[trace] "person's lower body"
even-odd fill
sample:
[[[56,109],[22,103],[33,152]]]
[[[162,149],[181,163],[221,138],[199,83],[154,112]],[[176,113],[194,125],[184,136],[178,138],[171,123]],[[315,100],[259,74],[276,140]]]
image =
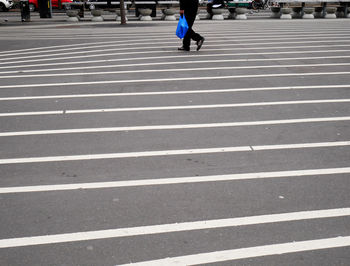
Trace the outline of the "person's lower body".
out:
[[[198,51],[201,47],[204,41],[204,39],[201,35],[197,33],[191,28],[189,28],[183,40],[183,48],[187,49],[185,50],[190,50],[191,39],[192,41],[193,39],[196,43],[197,45],[197,49]]]
[[[197,14],[197,10],[195,13],[191,14],[186,14],[185,12],[185,17],[187,21],[189,28],[184,38],[183,39],[183,46],[178,50],[190,51],[190,47],[191,41],[192,40],[196,41],[197,47],[197,51],[201,48],[205,39],[199,34],[195,32],[192,28],[193,24],[194,24],[195,18]]]
[[[212,9],[214,8],[212,6],[214,5],[212,3],[208,3],[207,6],[207,13],[209,14],[209,18],[211,19],[213,15]]]

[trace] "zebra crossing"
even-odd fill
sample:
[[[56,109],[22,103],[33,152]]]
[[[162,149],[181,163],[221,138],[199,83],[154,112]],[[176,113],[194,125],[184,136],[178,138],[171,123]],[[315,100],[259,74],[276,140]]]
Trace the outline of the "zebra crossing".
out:
[[[245,21],[197,21],[195,27],[207,39],[202,49],[185,53],[176,50],[180,44],[174,33],[177,22],[129,22],[127,27],[116,26],[110,22],[77,26],[56,25],[1,28],[0,79],[0,265],[332,265],[345,265],[349,264],[350,236],[350,132],[349,128],[350,112],[350,41],[348,20],[280,21],[258,19]]]

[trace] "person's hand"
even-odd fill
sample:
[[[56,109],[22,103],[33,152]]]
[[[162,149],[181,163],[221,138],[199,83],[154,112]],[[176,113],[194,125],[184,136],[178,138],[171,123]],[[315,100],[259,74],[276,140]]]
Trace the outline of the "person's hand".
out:
[[[184,14],[184,10],[180,10],[180,15],[183,15]]]

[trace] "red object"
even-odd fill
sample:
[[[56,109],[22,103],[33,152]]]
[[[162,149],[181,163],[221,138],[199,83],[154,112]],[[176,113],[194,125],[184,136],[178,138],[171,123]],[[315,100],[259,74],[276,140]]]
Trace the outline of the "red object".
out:
[[[38,0],[29,0],[29,4],[33,4],[35,7],[35,9],[38,9]],[[58,8],[58,0],[51,0],[51,4],[53,8]],[[68,2],[73,2],[73,0],[61,0],[61,4]],[[63,8],[63,5],[62,6]]]

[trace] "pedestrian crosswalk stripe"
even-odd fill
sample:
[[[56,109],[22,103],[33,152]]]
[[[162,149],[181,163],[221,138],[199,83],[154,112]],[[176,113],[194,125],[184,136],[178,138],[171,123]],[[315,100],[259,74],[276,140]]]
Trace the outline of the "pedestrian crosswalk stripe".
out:
[[[287,45],[296,44],[311,44],[316,43],[318,44],[327,42],[328,43],[346,43],[350,40],[304,40],[302,41],[295,41],[265,42],[253,42],[245,44],[248,48],[249,46],[270,45],[278,45],[278,44],[282,45],[289,44]],[[16,53],[0,54],[0,57],[10,57],[11,55],[11,60],[23,58],[29,58],[28,54],[39,54],[52,52],[52,48],[46,50],[25,52],[21,53]],[[74,52],[74,50],[81,50],[81,47],[71,47],[69,48],[65,48],[57,50],[53,50],[56,52],[61,51],[70,51],[69,55],[81,53],[83,52]],[[115,43],[111,44],[106,44],[95,46],[90,46],[88,47],[84,46],[85,54],[88,49],[93,49],[107,47],[115,47]],[[215,41],[211,41],[211,43],[215,43],[216,48],[224,45],[219,43],[222,41],[216,39]],[[326,47],[347,47],[350,46],[346,44],[334,45],[330,44],[330,45]],[[15,55],[17,56],[24,53],[27,57],[12,57]],[[162,42],[159,44],[166,44],[170,43],[173,44],[173,40],[168,42]],[[322,45],[318,45],[313,48],[321,48],[327,46]],[[153,40],[153,42],[145,43],[139,45],[155,44]],[[230,44],[230,47],[236,46],[240,46],[240,44]],[[133,44],[129,42],[122,45],[128,46]],[[162,46],[162,48],[167,47],[171,48],[174,46]],[[307,46],[301,46],[297,48],[307,48]],[[106,49],[100,51],[106,52]],[[35,58],[35,56],[31,56],[31,58]],[[213,44],[208,46],[214,46]],[[146,47],[149,49],[151,47]],[[207,41],[206,44],[207,47]],[[50,55],[53,56],[53,54]]]
[[[331,59],[340,59],[349,58],[350,56],[346,55],[341,55],[337,56],[329,56],[299,57],[277,58],[259,58],[239,59],[205,60],[196,60],[188,61],[190,60],[182,61],[170,61],[139,63],[130,64],[104,65],[83,66],[75,67],[56,68],[34,69],[5,71],[1,71],[0,74],[21,74],[28,73],[51,72],[51,71],[55,72],[64,70],[65,71],[71,70],[96,69],[106,68],[110,69],[115,68],[131,67],[148,66],[172,65],[197,64],[218,63],[241,62],[255,62],[278,61],[313,60],[322,59],[322,60]],[[1,77],[5,76],[0,76]]]
[[[49,47],[44,47],[39,50],[30,49],[30,51],[20,52],[7,51],[7,52],[0,53],[0,57],[15,56],[21,55],[25,54],[27,59],[29,54],[41,54],[47,52],[58,52],[69,51],[73,54],[75,50],[82,50],[81,44],[79,47],[70,46],[67,48],[55,48],[55,46]],[[245,47],[254,46],[265,45],[292,44],[321,43],[346,43],[350,40],[343,39],[339,40],[333,39],[331,40],[305,40],[289,41],[291,40],[283,41],[271,41],[267,42],[264,40],[261,42],[253,42],[245,43]],[[133,46],[137,45],[142,46],[144,45],[155,44],[155,40],[150,42],[146,42],[143,40],[135,40],[135,42],[130,43],[130,40],[126,41],[114,41],[103,43],[98,44],[100,45],[94,45],[84,44],[84,50],[85,52],[91,49],[111,47],[115,47],[116,44],[128,46]],[[216,43],[217,46],[223,46],[221,38],[214,38],[216,39],[211,41],[209,40],[205,43]],[[160,45],[165,44],[173,44],[173,41],[164,41],[160,42],[156,42]],[[242,46],[238,43],[230,43],[229,46],[231,47],[238,46]],[[17,59],[21,57],[13,57],[10,59]],[[168,40],[168,38],[164,39],[158,39],[161,40]],[[225,40],[228,39],[226,35]]]
[[[236,122],[215,123],[197,124],[190,124],[168,125],[139,126],[114,127],[94,128],[63,129],[51,130],[26,131],[8,132],[0,132],[0,137],[15,136],[43,135],[60,134],[90,133],[115,132],[145,131],[154,130],[165,130],[188,129],[211,128],[236,127],[268,125],[294,124],[303,123],[316,123],[327,122],[346,121],[350,121],[350,115],[345,117],[334,117],[312,118],[277,120],[256,121]]]
[[[0,56],[12,55],[25,54],[40,53],[46,50],[50,50],[54,49],[56,51],[60,50],[81,49],[81,43],[76,44],[62,45],[56,45],[37,47],[5,51],[0,51]],[[276,32],[276,31],[281,32],[287,31],[289,36],[293,33],[303,33],[307,32],[309,34],[322,34],[322,36],[325,36],[325,32],[333,34],[336,32],[336,34],[343,33],[343,32],[347,33],[347,31],[342,29],[336,28],[331,28],[323,29],[319,32],[314,30],[315,31],[306,31],[303,29],[275,29],[269,28],[271,29],[264,29],[264,33],[272,34]],[[90,42],[84,43],[84,49],[89,48],[93,48],[97,45],[115,45],[125,41],[116,41]],[[118,36],[122,38],[129,36],[145,36],[149,38],[151,36],[147,33],[122,33],[118,32]],[[225,39],[229,38],[226,33],[235,33],[235,37],[236,39],[239,33],[241,37],[241,31],[223,30],[214,32],[221,34],[225,34]],[[254,32],[252,29],[249,33],[245,33],[244,36],[251,36],[249,35],[257,36],[261,31]],[[161,37],[162,34],[166,36],[168,40],[169,32],[162,32],[153,36],[157,37]],[[202,31],[203,34],[207,33],[210,34],[214,34],[210,31]],[[35,35],[32,33],[27,36],[28,38]],[[138,40],[144,41],[144,39],[133,39]],[[51,29],[48,33],[52,33]],[[265,34],[260,36],[267,36]],[[18,37],[17,33],[15,37]],[[78,36],[76,33],[74,36]],[[96,32],[95,36],[98,34]],[[111,35],[110,33],[107,35]]]
[[[305,37],[305,33],[310,37],[307,37],[311,39],[320,38],[340,38],[346,38],[345,34],[337,33],[333,33],[315,34],[308,32],[309,33],[304,32],[304,34],[290,34],[280,33],[281,37],[273,33],[264,35],[257,35],[258,39],[254,36],[245,35],[234,33],[230,34],[220,33],[211,33],[205,36],[212,36],[219,39],[220,37],[226,40],[226,41],[235,38],[235,39],[240,38],[240,41],[253,41],[271,39],[277,40],[284,39],[299,39]],[[4,36],[4,38],[12,40],[48,40],[92,40],[96,39],[96,35],[76,36],[77,35],[69,36],[61,36],[53,35],[55,36],[39,35],[35,36],[32,35],[28,36]],[[97,37],[100,39],[110,40],[111,39],[120,39],[120,36],[116,35],[107,34]],[[153,39],[156,41],[168,40],[174,36],[155,36]],[[148,41],[153,40],[150,39],[133,38],[133,42],[138,40],[143,41]],[[138,45],[142,46],[142,42]],[[230,38],[230,35],[235,36]],[[261,36],[264,37],[266,38],[261,38]]]
[[[338,103],[345,103],[350,102],[350,99],[322,99],[320,100],[311,100],[289,101],[265,102],[255,102],[241,103],[221,104],[199,105],[172,106],[139,107],[110,108],[98,109],[64,110],[41,111],[25,112],[14,112],[0,113],[0,117],[21,116],[46,115],[62,115],[92,113],[122,112],[153,111],[176,110],[206,109],[245,107],[267,106],[284,105],[313,104]]]
[[[287,73],[279,74],[275,73],[271,74],[266,73],[266,74],[241,75],[217,76],[209,76],[187,77],[170,78],[146,79],[142,79],[108,80],[100,81],[78,82],[72,82],[50,83],[24,84],[12,85],[1,85],[0,89],[17,88],[22,88],[45,87],[53,87],[74,86],[85,85],[112,84],[139,83],[151,83],[168,82],[177,81],[175,82],[184,81],[212,80],[237,79],[260,78],[265,79],[271,77],[291,77],[314,76],[339,75],[349,75],[350,72],[343,71],[341,72],[321,72],[299,73]]]
[[[256,55],[296,54],[306,54],[325,53],[329,54],[334,53],[345,53],[350,51],[348,50],[333,49],[331,50],[318,50],[314,49],[312,50],[299,50],[303,47],[298,47],[298,49],[293,51],[275,52],[264,52],[236,53],[227,53],[205,54],[187,54],[186,56],[182,56],[181,54],[161,56],[135,57],[119,58],[113,58],[94,60],[89,60],[69,62],[54,62],[55,66],[64,65],[74,65],[102,63],[118,62],[125,61],[147,60],[164,59],[179,59],[190,58],[195,57],[196,59],[200,58],[223,57],[237,56]],[[14,63],[20,63],[20,65],[14,65],[0,66],[0,69],[4,69],[23,68],[45,66],[51,66],[52,68],[52,63],[26,64],[28,65],[21,64],[25,62],[38,62],[58,60],[67,59],[72,59],[72,57],[66,58],[60,57],[58,58],[53,58],[33,60],[23,61]],[[321,48],[318,46],[307,46],[306,48]],[[116,55],[114,54],[103,54],[105,56]],[[82,57],[74,57],[74,59],[87,57],[86,56]],[[324,47],[329,47],[328,45]]]
[[[219,262],[250,258],[265,256],[286,254],[291,253],[325,249],[350,246],[350,236],[340,237],[329,238],[312,240],[291,242],[287,243],[252,247],[228,250],[205,253],[183,256],[143,262],[119,265],[120,266],[132,265],[133,266],[165,266],[163,265],[171,266],[175,265],[180,266],[180,265],[184,266],[195,265]]]
[[[159,57],[158,54],[165,53],[170,53],[166,50],[161,52],[159,49],[155,51],[137,51],[129,52],[131,51],[109,53],[99,54],[90,53],[89,55],[80,55],[63,57],[63,56],[58,57],[46,58],[34,59],[15,61],[0,62],[0,65],[6,65],[4,66],[0,66],[0,68],[8,69],[10,67],[28,67],[22,63],[38,62],[60,60],[76,59],[100,57],[104,57],[119,56],[124,55],[126,56],[144,54],[155,54],[158,56],[151,56],[150,59],[154,59]],[[270,51],[266,52],[250,52],[230,53],[229,56],[236,56],[259,55],[268,55],[291,54],[301,54],[308,53],[306,54],[321,53],[325,53],[325,50],[318,51],[314,50],[300,51],[299,49],[304,48],[323,48],[319,46],[308,46],[298,47],[297,51],[282,51],[274,52]],[[275,47],[264,48],[269,50],[272,49],[294,49],[297,47],[293,46],[289,47],[285,46],[280,46],[279,48]],[[215,52],[224,51],[232,51],[232,48],[215,48],[206,50],[214,50]],[[340,52],[347,52],[350,50],[327,50],[327,53]],[[325,45],[322,47],[326,48],[339,46],[340,47],[346,46],[350,46],[350,45]],[[206,55],[196,55],[196,57],[204,57],[213,56],[217,54]],[[136,59],[128,57],[123,59],[129,61]],[[21,64],[14,66],[9,66],[12,64]],[[176,56],[178,59],[181,55],[177,54]],[[191,56],[190,54],[185,57]],[[256,48],[255,50],[261,50]],[[164,58],[164,56],[160,57]],[[49,64],[52,65],[52,63]]]
[[[295,86],[273,87],[253,87],[247,88],[225,89],[216,89],[194,90],[181,90],[161,91],[139,92],[133,92],[111,93],[104,93],[82,94],[51,95],[24,96],[14,97],[0,97],[0,101],[30,100],[52,99],[79,98],[109,97],[137,96],[143,96],[166,95],[189,94],[227,93],[243,92],[260,91],[285,90],[296,90],[319,89],[331,89],[346,88],[350,88],[350,84],[346,84],[342,85],[338,84],[339,85],[323,85],[301,86]]]
[[[128,70],[109,71],[91,72],[84,72],[62,73],[55,73],[35,74],[13,75],[0,75],[0,79],[9,79],[30,78],[53,77],[83,76],[103,75],[118,74],[127,74],[148,73],[152,73],[171,72],[172,74],[180,72],[204,71],[223,70],[233,70],[256,69],[263,69],[286,68],[299,68],[322,67],[345,66],[350,66],[350,63],[334,63],[312,64],[307,64],[303,64],[285,65],[277,64],[279,65],[266,65],[244,66],[234,66],[214,67],[180,68],[174,68],[152,69],[142,69],[134,70],[136,69]]]
[[[201,221],[154,225],[134,227],[103,230],[60,234],[25,237],[4,239],[0,239],[0,248],[20,247],[27,246],[61,243],[93,240],[135,236],[144,235],[168,233],[208,229],[253,225],[294,221],[331,218],[336,217],[350,216],[350,208],[340,208],[338,209],[314,210],[296,212],[262,215],[243,217]],[[350,244],[350,239],[346,243]],[[161,264],[161,266],[169,264]],[[310,247],[314,245],[309,245]]]
[[[32,55],[20,56],[16,57],[12,56],[8,58],[0,58],[0,62],[5,61],[8,63],[21,59],[40,58],[59,56],[63,57],[67,55],[72,56],[79,54],[86,54],[86,48],[85,50],[64,52],[56,53],[43,54],[43,51],[37,55]],[[148,52],[152,53],[155,49],[159,48],[166,49],[173,49],[176,47],[173,45],[162,45],[164,44],[168,44],[168,42],[161,43],[156,46],[145,46],[148,44],[154,44],[154,42],[147,43],[143,44],[139,44],[135,47],[130,47],[131,45],[135,46],[134,44],[130,44],[130,41],[125,41],[124,47],[118,47],[118,54],[121,54],[121,51],[132,50],[151,50]],[[217,47],[232,47],[241,45],[239,44],[222,44],[218,43],[214,44],[206,44],[207,50],[211,50],[210,47],[214,47],[220,50],[227,50],[227,48],[222,49]],[[349,44],[338,44],[333,45],[329,44],[330,45],[319,45],[308,47],[310,46],[301,46],[297,48],[307,48],[338,47],[349,47]],[[340,42],[345,43],[349,42],[349,40],[318,40],[313,42],[321,43],[324,42],[330,43],[328,42],[338,43]],[[113,51],[116,51],[115,46],[113,48],[97,49],[94,50],[94,53]],[[266,50],[266,47],[265,47],[259,43],[255,43],[254,50]],[[275,49],[291,49],[296,47],[294,46],[285,46],[270,47],[268,48]],[[247,47],[240,47],[240,51],[249,50],[253,49],[249,45],[254,45],[254,43],[249,43]],[[296,42],[288,42],[289,45],[295,43],[299,44],[302,43],[313,43],[310,41],[300,41]],[[281,43],[279,42],[273,42],[274,45]],[[282,42],[283,44],[287,44],[286,42]],[[132,51],[128,53],[133,53]]]
[[[174,150],[150,151],[135,152],[115,153],[99,154],[77,155],[55,156],[22,158],[0,159],[0,164],[9,164],[30,163],[49,162],[74,161],[87,160],[111,159],[126,158],[151,157],[156,156],[168,156],[192,154],[210,154],[217,153],[259,151],[272,150],[300,149],[330,147],[342,147],[350,145],[350,141],[337,141],[333,142],[308,143],[288,144],[260,145],[227,147],[196,149]]]
[[[298,170],[280,171],[232,174],[222,175],[202,176],[176,177],[168,178],[146,179],[134,180],[114,181],[100,182],[80,183],[64,184],[42,185],[11,187],[0,187],[0,194],[17,193],[42,192],[57,191],[92,189],[114,188],[127,187],[158,186],[157,185],[183,184],[190,183],[221,182],[241,180],[262,179],[293,177],[318,176],[323,175],[350,174],[350,167],[345,167],[343,168],[310,169]]]

